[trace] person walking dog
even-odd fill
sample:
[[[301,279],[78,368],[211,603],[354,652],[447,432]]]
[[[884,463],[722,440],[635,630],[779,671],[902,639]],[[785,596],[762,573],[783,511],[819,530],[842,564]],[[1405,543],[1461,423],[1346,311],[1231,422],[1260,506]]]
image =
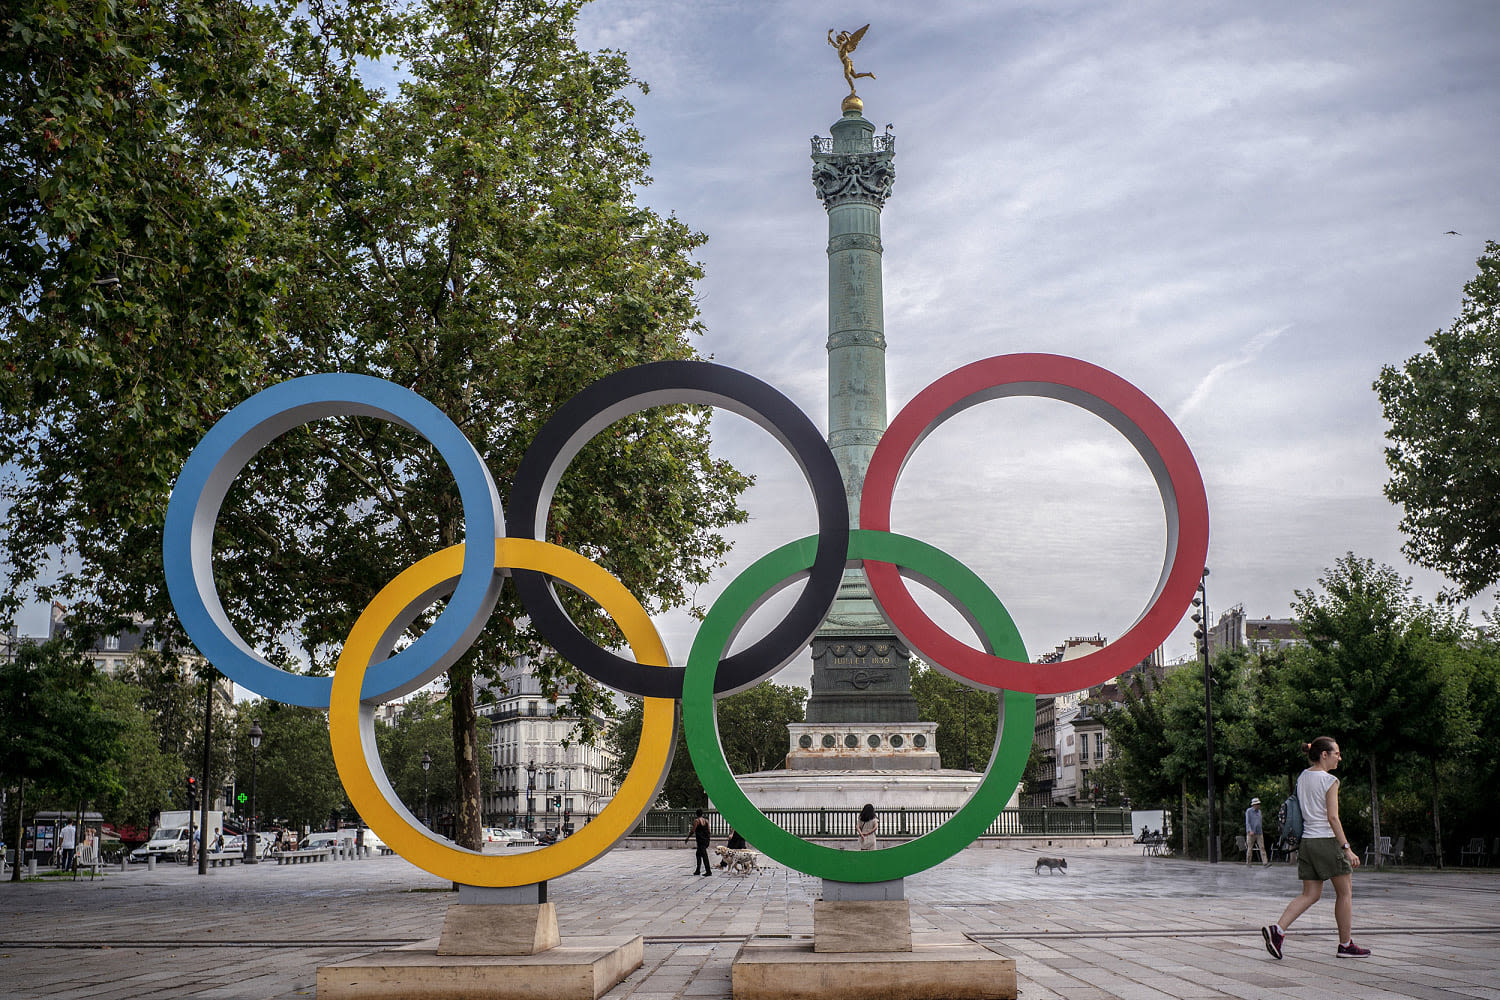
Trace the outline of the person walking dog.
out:
[[[710,825],[702,810],[698,810],[684,842],[691,838],[696,840],[695,866],[694,875],[699,875],[701,866],[701,876],[708,877],[712,875],[712,866],[707,853],[710,841]]]
[[[1336,956],[1342,958],[1367,957],[1370,951],[1355,944],[1352,938],[1352,870],[1361,864],[1343,830],[1338,811],[1338,780],[1331,773],[1341,762],[1340,747],[1331,737],[1321,736],[1304,746],[1310,764],[1298,777],[1296,789],[1298,803],[1303,819],[1303,835],[1299,845],[1298,874],[1302,882],[1302,892],[1288,904],[1278,922],[1261,928],[1267,951],[1278,960],[1282,958],[1285,932],[1297,918],[1321,898],[1323,881],[1332,881],[1336,895],[1334,911],[1339,941]]]

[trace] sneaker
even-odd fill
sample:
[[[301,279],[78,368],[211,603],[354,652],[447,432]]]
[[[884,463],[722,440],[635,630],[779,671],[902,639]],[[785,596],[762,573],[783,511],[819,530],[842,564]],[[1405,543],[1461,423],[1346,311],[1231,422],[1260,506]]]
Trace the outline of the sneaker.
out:
[[[1267,951],[1278,960],[1283,958],[1282,946],[1285,935],[1274,926],[1268,925],[1261,928]]]
[[[1367,957],[1371,954],[1370,950],[1362,948],[1356,944],[1351,940],[1348,945],[1340,944],[1337,951],[1337,957]]]

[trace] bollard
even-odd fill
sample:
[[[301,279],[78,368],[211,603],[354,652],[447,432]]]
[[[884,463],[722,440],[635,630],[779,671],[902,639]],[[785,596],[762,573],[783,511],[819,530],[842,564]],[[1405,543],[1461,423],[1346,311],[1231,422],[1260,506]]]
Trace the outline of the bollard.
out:
[[[147,871],[155,871],[157,859],[155,855],[148,855],[147,860]]]
[[[33,878],[37,877],[37,861],[34,857],[28,860],[26,868],[27,877]]]

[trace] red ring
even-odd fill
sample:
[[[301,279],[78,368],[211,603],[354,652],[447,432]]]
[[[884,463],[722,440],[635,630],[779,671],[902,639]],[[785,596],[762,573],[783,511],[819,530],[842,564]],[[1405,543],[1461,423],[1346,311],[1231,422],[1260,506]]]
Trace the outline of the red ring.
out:
[[[1037,694],[1063,693],[1085,689],[1131,669],[1155,651],[1183,619],[1198,586],[1207,555],[1209,524],[1206,494],[1199,469],[1183,437],[1165,413],[1140,390],[1109,371],[1077,359],[1045,354],[1014,354],[980,360],[942,376],[911,400],[891,423],[878,444],[865,477],[860,506],[860,528],[890,532],[891,501],[902,468],[923,439],[947,419],[977,403],[1010,395],[1056,398],[1094,412],[1124,434],[1150,466],[1161,493],[1167,524],[1167,547],[1157,591],[1139,619],[1119,639],[1097,651],[1063,663],[1039,664],[1005,659],[964,644],[934,623],[913,599],[896,565],[865,559],[864,567],[874,598],[898,635],[938,668],[986,687]]]

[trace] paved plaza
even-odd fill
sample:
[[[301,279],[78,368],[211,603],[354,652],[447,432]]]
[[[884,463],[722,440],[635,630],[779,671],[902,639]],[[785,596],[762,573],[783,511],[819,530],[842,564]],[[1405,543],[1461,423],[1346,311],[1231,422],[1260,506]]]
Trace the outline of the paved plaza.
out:
[[[937,868],[906,880],[915,931],[962,932],[1016,962],[1022,1000],[1087,1000],[1208,997],[1500,999],[1500,870],[1356,872],[1355,938],[1375,953],[1364,960],[1335,959],[1331,893],[1293,928],[1280,963],[1265,953],[1257,928],[1276,917],[1298,887],[1293,870],[1143,858],[1135,847],[1068,850],[1068,875],[1034,874],[1035,858],[1054,851],[974,846]],[[0,884],[0,996],[12,1000],[113,1000],[117,998],[311,998],[317,966],[436,937],[452,894],[446,885],[395,856],[351,862],[221,869],[204,876],[172,864],[102,877]],[[819,893],[820,881],[775,866],[749,877],[692,877],[692,849],[621,849],[549,886],[563,935],[636,932],[645,936],[645,965],[607,995],[612,1000],[729,997],[731,961],[747,935],[811,935],[811,900]]]

